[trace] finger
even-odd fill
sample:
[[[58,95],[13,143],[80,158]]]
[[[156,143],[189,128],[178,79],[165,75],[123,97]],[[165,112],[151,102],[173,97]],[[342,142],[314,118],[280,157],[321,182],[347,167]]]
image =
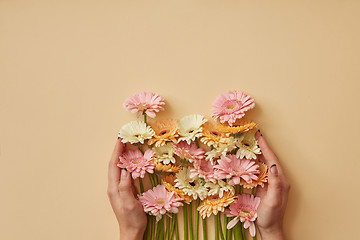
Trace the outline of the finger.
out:
[[[279,177],[279,173],[278,168],[276,164],[274,164],[270,167],[269,171],[268,182],[267,196],[270,201],[275,202],[277,202],[280,198],[281,200],[282,189],[281,178]]]
[[[109,163],[108,170],[108,190],[110,191],[114,191],[118,192],[118,185],[120,182],[120,168],[116,166],[119,160],[119,157],[122,153],[124,150],[124,145],[121,141],[121,139],[118,139],[115,146]]]
[[[122,169],[121,171],[121,175],[120,182],[118,187],[120,195],[120,200],[124,203],[126,204],[126,202],[133,201],[135,198],[133,192],[132,180],[130,174],[126,169]]]
[[[259,130],[255,133],[255,137],[258,142],[259,145],[262,153],[264,157],[263,159],[265,163],[269,166],[275,164],[279,165],[279,161],[274,152],[273,152],[268,144],[265,139],[260,132],[260,130]]]

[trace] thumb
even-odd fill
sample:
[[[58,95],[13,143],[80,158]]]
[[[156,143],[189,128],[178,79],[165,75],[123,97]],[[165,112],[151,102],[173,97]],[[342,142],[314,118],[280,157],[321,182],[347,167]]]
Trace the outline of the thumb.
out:
[[[120,182],[118,187],[120,195],[120,198],[124,199],[129,197],[130,196],[134,197],[132,187],[132,182],[130,174],[127,170],[123,168],[121,171],[121,173]]]

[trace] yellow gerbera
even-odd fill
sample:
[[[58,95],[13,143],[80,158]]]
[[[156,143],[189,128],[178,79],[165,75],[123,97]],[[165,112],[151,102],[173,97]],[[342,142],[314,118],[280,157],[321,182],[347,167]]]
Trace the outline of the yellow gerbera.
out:
[[[257,124],[255,122],[248,120],[240,120],[232,126],[231,126],[217,122],[216,128],[220,131],[226,133],[234,134],[239,133],[241,133],[253,130],[257,128]]]
[[[169,141],[176,142],[176,138],[178,135],[178,121],[175,119],[162,119],[164,120],[159,120],[150,125],[152,129],[153,129],[155,133],[153,137],[153,138],[148,141],[149,145],[155,144],[156,148],[157,147],[164,145],[166,141],[167,142]]]
[[[200,141],[209,146],[213,146],[216,147],[220,144],[224,144],[228,141],[227,140],[229,134],[219,131],[216,127],[215,123],[209,121],[203,124],[202,132],[202,136],[200,140]]]
[[[241,184],[244,188],[251,189],[259,185],[259,186],[263,187],[265,182],[269,181],[268,180],[268,169],[267,165],[261,162],[257,161],[256,164],[260,165],[259,166],[258,170],[260,171],[259,175],[256,176],[258,176],[258,180],[252,180],[252,182],[250,183],[248,183],[242,179],[241,178],[240,186]]]
[[[174,193],[177,199],[178,198],[182,198],[185,203],[189,204],[193,199],[193,198],[185,193],[180,189],[175,187],[175,182],[173,181],[177,178],[175,176],[171,175],[166,175],[162,180],[162,182],[166,189],[171,192],[175,192]]]
[[[228,206],[233,202],[234,202],[235,198],[234,194],[230,191],[226,192],[225,192],[221,198],[217,195],[208,197],[202,202],[201,203],[197,209],[202,217],[203,218],[212,216],[210,215],[212,214],[217,215],[219,211],[222,212],[226,209],[224,208]]]
[[[154,160],[155,166],[155,170],[157,171],[168,172],[172,172],[176,173],[180,171],[181,169],[181,167],[171,164],[163,164],[156,159]]]

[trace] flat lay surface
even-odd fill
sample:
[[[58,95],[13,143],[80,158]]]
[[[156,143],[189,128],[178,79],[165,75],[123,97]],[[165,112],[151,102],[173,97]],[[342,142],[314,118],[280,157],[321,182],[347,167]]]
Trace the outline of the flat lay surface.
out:
[[[246,113],[248,118],[254,120],[278,157],[292,186],[284,222],[285,234],[290,239],[356,239],[360,234],[357,217],[360,213],[358,202],[358,151],[360,130],[359,93],[360,31],[358,27],[360,6],[358,1],[201,1],[43,1],[39,0],[21,1],[2,0],[0,6],[0,239],[12,240],[29,239],[39,240],[118,239],[117,224],[106,194],[108,162],[120,128],[136,118],[121,105],[129,96],[142,91],[156,92],[166,99],[165,111],[158,113],[161,118],[171,117],[179,119],[190,114],[201,114],[210,118],[212,104],[217,95],[233,90],[243,91],[255,99],[256,107]]]

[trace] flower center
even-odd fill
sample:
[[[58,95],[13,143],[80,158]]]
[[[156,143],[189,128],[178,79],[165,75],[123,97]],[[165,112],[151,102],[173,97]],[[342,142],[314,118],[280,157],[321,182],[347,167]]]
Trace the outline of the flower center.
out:
[[[159,135],[164,135],[169,132],[166,130],[164,130],[160,132]]]
[[[139,103],[137,106],[140,111],[144,111],[144,110],[148,109],[149,105],[145,103]]]
[[[157,201],[158,206],[159,205],[161,205],[165,204],[165,200],[161,199]]]
[[[242,106],[241,102],[234,100],[230,100],[226,101],[223,105],[224,110],[226,113],[230,113],[235,111],[236,110],[237,110],[242,107]]]

